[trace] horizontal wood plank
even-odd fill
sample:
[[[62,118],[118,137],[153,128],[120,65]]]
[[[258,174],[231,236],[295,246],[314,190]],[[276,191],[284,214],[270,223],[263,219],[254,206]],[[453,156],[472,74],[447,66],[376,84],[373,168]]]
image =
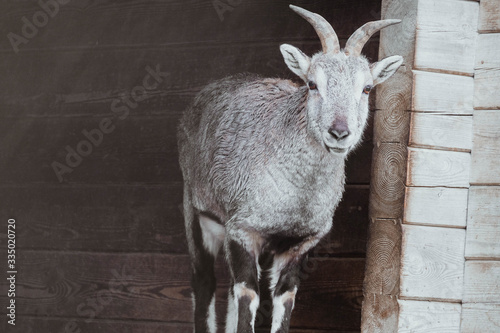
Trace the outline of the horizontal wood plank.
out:
[[[462,116],[440,115],[425,113],[414,112],[411,116],[411,126],[410,131],[409,146],[416,147],[433,148],[449,150],[470,151],[472,147],[472,116]]]
[[[498,81],[500,76],[500,57],[498,56],[500,39],[500,33],[494,33],[492,34],[480,34],[478,38],[475,67],[476,71],[475,75],[474,104],[475,109],[500,109],[500,100],[495,93],[499,87]]]
[[[460,301],[462,297],[464,262],[465,230],[458,229],[423,226],[403,225],[403,230],[400,295],[402,299],[434,300],[451,301]]]
[[[479,21],[478,28],[480,32],[500,32],[500,8],[498,0],[481,0],[480,3]]]
[[[417,111],[447,114],[466,114],[471,115],[473,108],[473,102],[474,82],[473,78],[464,76],[420,71],[414,70],[414,79],[412,105],[412,110]]]
[[[408,167],[407,186],[437,186],[458,187],[469,188],[470,153],[443,151],[408,147]]]
[[[0,219],[15,218],[18,222],[18,231],[17,246],[23,250],[36,249],[72,251],[137,252],[157,252],[179,254],[187,253],[182,212],[182,183],[176,182],[172,184],[140,186],[121,185],[63,186],[0,186],[0,201],[5,207],[0,213]],[[351,186],[347,185],[343,199],[335,213],[333,227],[331,231],[314,251],[312,255],[353,256],[365,256],[368,221],[368,187]],[[2,229],[1,235],[6,235]],[[50,236],[51,242],[46,241]]]
[[[165,2],[128,0],[118,2],[107,0],[96,3],[90,3],[86,0],[74,0],[60,6],[58,13],[52,18],[30,38],[28,43],[19,45],[20,52],[36,49],[101,48],[146,47],[163,46],[182,43],[195,43],[202,44],[209,40],[224,42],[236,42],[253,41],[257,39],[282,39],[280,40],[314,39],[320,48],[318,36],[309,24],[288,8],[288,2],[271,2],[263,0],[249,2],[223,1],[220,16],[212,0],[177,0]],[[347,38],[362,23],[380,18],[380,3],[376,1],[340,1],[333,3],[317,2],[310,0],[297,0],[294,4],[320,14],[332,23],[341,38]],[[37,1],[3,2],[1,10],[5,15],[0,25],[2,31],[15,33],[22,36],[23,16],[33,23],[33,16],[42,9]],[[0,40],[0,49],[13,52],[8,38]]]
[[[479,6],[479,2],[469,1],[443,0],[420,0],[418,7],[415,56],[415,69],[424,70],[428,69],[451,73],[463,73],[471,76],[474,72],[474,60],[477,31],[477,26]]]
[[[468,189],[447,188],[407,187],[406,190],[405,200],[404,223],[465,228],[467,219]]]
[[[498,161],[498,156],[500,156],[500,110],[483,110],[474,112],[473,146],[471,158],[471,168],[470,183],[475,184],[500,185],[500,167]]]
[[[0,328],[4,329],[5,332],[14,333],[44,332],[59,333],[93,332],[94,333],[193,333],[193,325],[188,323],[180,323],[138,322],[131,320],[111,320],[95,319],[88,322],[78,318],[52,318],[29,316],[22,315],[16,322],[16,326],[10,326],[4,321],[0,324]],[[333,332],[344,333],[355,333],[360,332],[355,330],[332,330],[304,329],[291,327],[290,333],[329,333]],[[261,327],[256,327],[256,333],[268,333],[271,328]],[[219,330],[225,328],[220,323]]]
[[[80,322],[92,317],[100,319],[153,321],[191,323],[191,310],[190,265],[188,256],[157,254],[109,254],[63,253],[40,251],[24,251],[19,254],[19,263],[23,268],[23,274],[18,275],[16,299],[18,315],[54,316],[76,318]],[[364,259],[325,259],[313,259],[301,269],[302,281],[297,297],[292,323],[294,327],[354,331],[360,324]],[[217,310],[222,325],[226,306],[226,292],[228,284],[228,273],[222,260],[218,260],[216,270],[218,277]],[[7,299],[6,295],[0,295],[2,302]],[[4,287],[7,281],[1,281],[0,286]],[[263,316],[270,315],[264,311]]]
[[[500,109],[500,97],[496,93],[500,88],[500,68],[494,68],[490,69],[477,69],[475,73],[474,82],[474,108],[479,110],[488,109]]]
[[[402,300],[398,301],[400,308],[398,333],[456,333],[460,332],[461,304],[437,302],[422,301]]]
[[[500,331],[500,304],[469,303],[464,303],[462,306],[461,333],[488,332],[496,332]]]
[[[465,254],[467,258],[496,258],[500,259],[500,204],[500,187],[496,186],[473,186],[470,188],[469,198],[466,249]]]
[[[500,51],[500,33],[493,33],[489,34],[480,34],[478,35],[476,51],[475,62],[475,69],[483,69],[500,68],[500,58],[498,55]]]
[[[472,260],[467,260],[465,264],[463,303],[500,303],[500,261],[488,261],[482,260],[478,261]]]

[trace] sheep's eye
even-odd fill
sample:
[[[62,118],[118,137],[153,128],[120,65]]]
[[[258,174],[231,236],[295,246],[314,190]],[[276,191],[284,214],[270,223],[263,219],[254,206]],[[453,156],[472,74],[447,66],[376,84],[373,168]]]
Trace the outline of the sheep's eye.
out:
[[[364,95],[365,94],[369,94],[373,87],[370,85],[366,85],[363,90]]]
[[[316,84],[312,81],[309,81],[308,84],[309,89],[312,90],[316,90],[317,88]]]

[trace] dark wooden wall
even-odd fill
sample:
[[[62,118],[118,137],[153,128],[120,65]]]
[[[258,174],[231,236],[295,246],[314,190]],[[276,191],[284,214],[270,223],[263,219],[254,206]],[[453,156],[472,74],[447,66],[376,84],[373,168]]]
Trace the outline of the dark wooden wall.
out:
[[[211,0],[122,0],[73,0],[59,7],[59,12],[14,52],[7,36],[9,32],[22,36],[23,16],[30,22],[41,7],[35,0],[3,1],[0,7],[0,191],[1,244],[5,248],[7,218],[15,218],[17,222],[18,269],[17,292],[17,324],[14,328],[1,321],[2,332],[65,332],[123,332],[191,332],[190,272],[180,208],[182,186],[176,147],[175,130],[180,114],[196,93],[210,81],[234,73],[253,72],[268,76],[293,77],[282,61],[278,45],[288,41],[310,55],[320,49],[319,41],[311,25],[287,8],[289,1],[232,1],[234,6],[220,18]],[[359,332],[366,239],[369,181],[372,145],[370,127],[364,143],[348,160],[348,183],[343,201],[336,214],[333,231],[304,270],[305,274],[292,321],[294,332]],[[321,14],[335,26],[342,43],[361,24],[379,18],[380,1],[346,0],[326,1],[298,0],[293,3]],[[60,182],[53,171],[52,162],[65,163],[66,145],[75,148],[84,137],[82,131],[97,128],[102,118],[110,118],[115,127],[91,153]],[[142,84],[147,65],[170,74],[122,121],[112,111],[113,100],[128,96],[135,86]],[[219,260],[218,322],[223,326],[228,272]],[[365,52],[372,60],[377,58],[378,40],[375,36],[365,47]],[[5,279],[1,279],[1,313],[5,313],[6,295]],[[268,317],[264,308],[259,316]]]

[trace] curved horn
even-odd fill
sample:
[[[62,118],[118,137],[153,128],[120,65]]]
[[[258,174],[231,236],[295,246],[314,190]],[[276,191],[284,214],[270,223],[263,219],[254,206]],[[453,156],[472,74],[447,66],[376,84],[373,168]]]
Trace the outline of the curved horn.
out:
[[[346,55],[359,56],[365,44],[373,34],[386,27],[395,24],[402,22],[398,19],[388,19],[386,20],[382,20],[369,22],[365,24],[354,32],[348,40],[345,47],[344,52]]]
[[[322,47],[324,53],[338,53],[340,50],[340,46],[338,38],[334,30],[330,24],[321,16],[315,13],[313,13],[302,8],[292,5],[288,6],[298,14],[309,22],[313,26],[321,41]]]

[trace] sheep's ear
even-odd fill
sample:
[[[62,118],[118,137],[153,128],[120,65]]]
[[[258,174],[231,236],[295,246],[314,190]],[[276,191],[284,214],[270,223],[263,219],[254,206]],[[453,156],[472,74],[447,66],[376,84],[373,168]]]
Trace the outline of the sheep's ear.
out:
[[[301,78],[305,81],[307,81],[307,73],[310,66],[310,58],[297,48],[291,45],[287,44],[283,44],[280,46],[280,50],[284,58],[284,60],[290,70]]]
[[[403,58],[397,55],[395,56],[391,56],[384,59],[371,65],[371,72],[374,84],[374,86],[385,81],[387,79],[393,75],[403,62]]]

